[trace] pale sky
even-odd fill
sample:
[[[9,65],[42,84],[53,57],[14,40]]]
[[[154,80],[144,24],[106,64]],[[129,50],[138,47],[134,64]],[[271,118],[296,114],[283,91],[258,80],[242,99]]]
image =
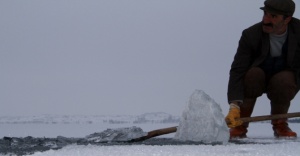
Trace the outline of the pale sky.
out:
[[[137,115],[149,112],[164,112],[180,116],[191,95],[196,89],[203,90],[220,104],[225,115],[228,111],[227,96],[227,87],[230,66],[234,56],[242,30],[260,21],[264,13],[258,8],[263,6],[263,0],[251,0],[245,1],[235,0],[135,0],[10,0],[0,0],[0,7],[0,88],[0,115],[78,114],[89,115]],[[254,115],[262,115],[269,114],[270,110],[269,102],[264,95],[257,103]],[[298,94],[292,103],[290,112],[300,112],[300,98]],[[295,17],[300,18],[300,10],[296,7]],[[296,5],[300,6],[300,2],[296,0]]]

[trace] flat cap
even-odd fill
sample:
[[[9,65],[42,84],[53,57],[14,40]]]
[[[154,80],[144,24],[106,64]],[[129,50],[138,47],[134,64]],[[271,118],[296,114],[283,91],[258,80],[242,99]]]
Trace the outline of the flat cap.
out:
[[[295,9],[295,2],[294,4],[293,0],[266,0],[264,3],[265,6],[260,8],[261,10],[268,11],[272,13],[283,15],[289,16],[293,16]]]

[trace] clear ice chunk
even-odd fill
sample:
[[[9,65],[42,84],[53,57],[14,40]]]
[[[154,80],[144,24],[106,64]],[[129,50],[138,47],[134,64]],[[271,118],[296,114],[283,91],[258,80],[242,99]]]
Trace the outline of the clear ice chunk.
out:
[[[229,137],[229,132],[228,128],[224,119],[224,115],[222,113],[221,107],[208,95],[204,91],[200,90],[196,90],[191,96],[187,105],[185,109],[182,114],[179,125],[175,134],[174,139],[182,141],[191,141],[209,143],[213,143],[217,142],[225,144],[228,143]]]

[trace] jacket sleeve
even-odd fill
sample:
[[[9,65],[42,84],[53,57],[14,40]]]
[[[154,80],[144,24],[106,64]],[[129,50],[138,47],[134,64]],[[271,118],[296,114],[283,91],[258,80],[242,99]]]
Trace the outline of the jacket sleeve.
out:
[[[296,77],[296,79],[298,90],[300,89],[300,36],[298,42],[297,47],[295,53],[294,59],[293,62],[293,66],[292,68],[295,73]]]
[[[293,58],[292,67],[292,68],[295,72],[297,82],[297,86],[299,90],[300,88],[300,20],[298,19],[293,18],[292,23],[292,25],[291,30],[292,28],[294,35],[295,33],[295,38],[294,40],[296,48],[295,49],[295,54]]]
[[[253,52],[252,52],[254,49],[252,44],[251,43],[251,32],[246,29],[242,33],[242,35],[239,41],[239,43],[236,54],[235,54],[233,62],[231,66],[229,79],[227,97],[228,95],[228,102],[235,100],[237,100],[242,101],[244,97],[244,90],[243,77],[250,67],[253,61]]]

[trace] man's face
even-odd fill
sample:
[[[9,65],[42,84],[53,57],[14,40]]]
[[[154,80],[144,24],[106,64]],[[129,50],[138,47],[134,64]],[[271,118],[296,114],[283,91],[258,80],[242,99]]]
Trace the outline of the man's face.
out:
[[[284,15],[275,14],[265,11],[264,10],[264,15],[262,20],[263,22],[263,31],[266,33],[271,33],[279,35],[284,33],[286,31],[288,23],[291,19],[291,17],[284,17]]]

